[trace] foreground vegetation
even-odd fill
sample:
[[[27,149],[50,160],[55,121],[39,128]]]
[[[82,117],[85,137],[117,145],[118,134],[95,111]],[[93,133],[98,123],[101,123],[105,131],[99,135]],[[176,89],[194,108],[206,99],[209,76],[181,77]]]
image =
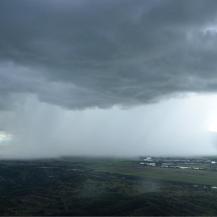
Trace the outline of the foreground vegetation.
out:
[[[211,187],[217,185],[217,172],[213,171],[201,171],[160,168],[149,168],[141,167],[136,160],[106,159],[68,158],[53,160],[23,161],[0,161],[0,211],[1,215],[95,215],[195,215],[217,215],[217,190]]]

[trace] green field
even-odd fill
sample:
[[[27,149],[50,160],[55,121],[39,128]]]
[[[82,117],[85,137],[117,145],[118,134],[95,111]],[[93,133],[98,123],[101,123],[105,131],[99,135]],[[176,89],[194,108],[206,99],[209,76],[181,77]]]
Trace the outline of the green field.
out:
[[[89,166],[93,169],[100,172],[105,172],[121,174],[126,175],[143,177],[147,179],[159,180],[166,181],[172,181],[188,183],[208,185],[217,186],[217,171],[205,170],[180,169],[172,168],[149,167],[145,167],[139,166],[138,161],[116,160],[105,161],[105,162],[98,160],[100,161],[95,161],[91,163],[89,161],[90,165]]]

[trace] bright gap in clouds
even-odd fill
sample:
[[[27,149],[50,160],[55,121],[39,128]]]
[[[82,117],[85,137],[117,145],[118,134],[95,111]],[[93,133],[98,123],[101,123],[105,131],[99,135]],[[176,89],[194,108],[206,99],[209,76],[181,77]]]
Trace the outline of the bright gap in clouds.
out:
[[[4,131],[0,131],[0,144],[11,141],[12,139],[12,135],[11,134]]]
[[[217,120],[213,120],[212,124],[211,122],[208,128],[208,131],[213,133],[217,133]]]

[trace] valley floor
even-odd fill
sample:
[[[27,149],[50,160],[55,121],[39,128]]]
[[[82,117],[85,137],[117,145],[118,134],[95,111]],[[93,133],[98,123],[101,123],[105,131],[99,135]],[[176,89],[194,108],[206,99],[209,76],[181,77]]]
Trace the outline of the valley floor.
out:
[[[182,170],[175,168],[145,167],[140,166],[137,160],[115,159],[83,158],[63,158],[59,159],[42,160],[26,161],[0,161],[0,215],[6,215],[29,216],[33,215],[37,216],[42,215],[58,215],[62,216],[73,215],[99,215],[97,216],[126,215],[140,216],[169,215],[196,215],[217,215],[217,189],[213,186],[217,185],[217,171],[213,170]]]

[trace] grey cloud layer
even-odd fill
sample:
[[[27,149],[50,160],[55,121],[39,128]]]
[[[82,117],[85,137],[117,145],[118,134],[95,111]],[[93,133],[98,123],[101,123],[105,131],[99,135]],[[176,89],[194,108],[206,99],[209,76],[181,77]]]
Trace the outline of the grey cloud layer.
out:
[[[35,94],[43,101],[71,108],[83,108],[93,106],[106,107],[116,104],[128,105],[146,103],[171,94],[190,91],[200,92],[217,91],[217,24],[217,1],[187,0],[156,1],[132,0],[40,0],[34,1],[20,0],[15,1],[1,0],[0,5],[0,88],[0,107],[4,108],[14,93],[28,93]],[[4,96],[8,100],[2,100]]]

